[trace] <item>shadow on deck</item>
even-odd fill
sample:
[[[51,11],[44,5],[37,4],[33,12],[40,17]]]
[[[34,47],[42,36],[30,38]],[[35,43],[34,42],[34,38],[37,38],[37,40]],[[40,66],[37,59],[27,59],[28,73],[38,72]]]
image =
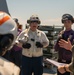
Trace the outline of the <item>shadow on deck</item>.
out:
[[[48,68],[44,68],[43,71],[43,75],[58,75],[56,74],[57,72],[57,68],[55,67],[51,68],[52,69]]]

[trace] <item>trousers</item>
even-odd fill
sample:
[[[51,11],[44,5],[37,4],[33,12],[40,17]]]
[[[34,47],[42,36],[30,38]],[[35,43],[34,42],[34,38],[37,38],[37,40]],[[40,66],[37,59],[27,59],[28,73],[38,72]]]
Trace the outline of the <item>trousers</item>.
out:
[[[32,75],[33,72],[34,74],[35,75],[42,75],[43,73],[43,56],[37,57],[27,57],[22,55],[22,62],[21,75]]]

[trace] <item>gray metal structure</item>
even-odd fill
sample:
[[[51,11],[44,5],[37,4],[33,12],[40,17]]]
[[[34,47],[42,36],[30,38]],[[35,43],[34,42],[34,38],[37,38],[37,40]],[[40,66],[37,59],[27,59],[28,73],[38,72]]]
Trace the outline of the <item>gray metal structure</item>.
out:
[[[9,14],[10,15],[7,4],[6,0],[0,0],[0,11],[3,11]]]
[[[54,49],[54,45],[57,40],[58,37],[57,36],[59,32],[63,29],[63,26],[55,26],[51,25],[53,26],[48,25],[50,26],[44,25],[46,26],[40,25],[42,26],[38,27],[38,29],[44,31],[50,42],[49,41],[49,46],[43,49],[44,57],[51,58],[55,57],[56,55],[55,56],[56,53]]]

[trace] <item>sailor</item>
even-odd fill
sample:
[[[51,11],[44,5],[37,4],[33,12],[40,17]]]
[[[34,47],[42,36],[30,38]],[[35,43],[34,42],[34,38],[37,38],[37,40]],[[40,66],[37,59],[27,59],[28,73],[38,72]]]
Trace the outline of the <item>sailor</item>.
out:
[[[21,71],[22,75],[32,75],[33,72],[34,74],[35,75],[42,75],[43,73],[43,48],[48,46],[49,45],[49,41],[44,32],[37,29],[39,25],[41,22],[38,16],[36,15],[32,15],[29,20],[27,20],[28,25],[29,23],[29,28],[25,30],[20,33],[17,39],[20,43],[19,42],[19,46],[22,46],[23,47],[22,54],[22,70]]]
[[[0,60],[0,75],[10,75],[15,74],[13,75],[18,75],[20,70],[16,65],[7,60],[1,57],[4,55],[5,55],[5,54],[9,49],[10,51],[10,49],[15,42],[16,36],[17,38],[17,27],[15,22],[14,21],[7,13],[0,11],[0,57],[1,55]],[[9,66],[10,66],[10,67],[9,68]],[[16,69],[16,70],[15,71],[15,69]]]
[[[68,50],[66,50],[66,49],[59,46],[59,44],[58,44],[60,39],[62,39],[66,41],[67,41],[68,37],[70,39],[71,43],[72,44],[73,44],[74,38],[74,31],[72,29],[73,20],[73,16],[69,14],[65,14],[62,16],[62,20],[61,20],[64,25],[65,29],[65,30],[60,32],[59,37],[55,46],[55,50],[58,51],[58,62],[70,64],[68,63],[71,63],[72,57],[72,52]],[[70,75],[70,72],[66,72],[63,74],[59,73],[59,70],[58,73],[57,71],[58,75]]]

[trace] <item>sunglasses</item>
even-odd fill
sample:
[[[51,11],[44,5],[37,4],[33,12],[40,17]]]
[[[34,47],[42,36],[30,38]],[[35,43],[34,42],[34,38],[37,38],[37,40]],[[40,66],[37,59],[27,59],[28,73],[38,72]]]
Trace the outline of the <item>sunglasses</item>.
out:
[[[35,23],[34,22],[38,23],[38,21],[31,21],[31,23]]]

